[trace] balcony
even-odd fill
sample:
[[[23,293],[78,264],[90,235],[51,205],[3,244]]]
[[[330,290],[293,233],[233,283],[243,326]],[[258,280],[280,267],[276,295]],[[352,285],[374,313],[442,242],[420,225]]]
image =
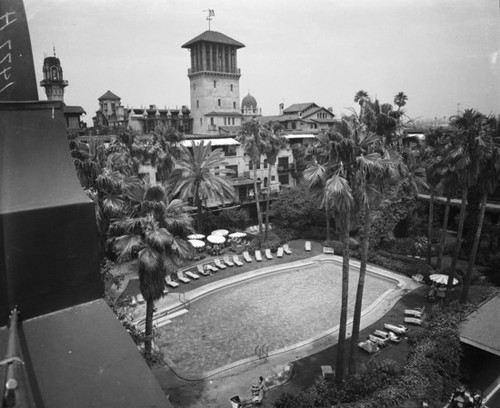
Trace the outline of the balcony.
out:
[[[279,173],[283,173],[293,171],[295,170],[295,163],[288,163],[290,164],[282,165],[278,165],[277,170]]]

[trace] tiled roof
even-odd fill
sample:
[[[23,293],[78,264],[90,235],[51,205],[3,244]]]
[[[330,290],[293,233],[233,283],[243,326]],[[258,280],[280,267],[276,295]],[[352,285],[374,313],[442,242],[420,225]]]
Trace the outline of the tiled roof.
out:
[[[84,114],[87,114],[81,106],[71,106],[65,105],[64,108],[64,113]]]
[[[118,100],[122,99],[115,94],[109,90],[106,93],[99,98],[98,99],[99,101],[104,100]]]
[[[297,112],[301,112],[311,107],[312,105],[317,106],[315,103],[311,102],[307,103],[302,103],[294,104],[290,106],[283,111],[284,114],[288,114]]]
[[[211,42],[230,45],[237,47],[235,48],[240,48],[245,47],[245,45],[221,33],[214,31],[208,30],[203,33],[199,35],[183,45],[182,44],[182,48],[189,48],[196,43],[202,41]]]

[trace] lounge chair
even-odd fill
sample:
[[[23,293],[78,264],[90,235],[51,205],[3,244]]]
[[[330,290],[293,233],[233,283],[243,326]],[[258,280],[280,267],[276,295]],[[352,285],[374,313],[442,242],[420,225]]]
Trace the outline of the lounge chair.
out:
[[[389,324],[385,323],[383,327],[397,334],[402,335],[400,334],[405,334],[409,329],[403,325],[398,325],[398,326],[391,324]]]
[[[332,254],[333,256],[334,252],[334,249],[331,247],[324,246],[323,249],[323,253],[328,254]]]
[[[188,270],[189,271],[185,271],[184,274],[190,278],[194,280],[198,280],[200,277],[200,276],[193,272]]]
[[[404,319],[404,323],[418,325],[422,325],[422,319],[415,317],[405,317]]]
[[[394,332],[390,331],[375,330],[374,333],[374,335],[380,337],[384,339],[388,338],[391,342],[398,343],[401,341],[400,337],[395,334]]]
[[[260,250],[255,250],[255,257],[258,262],[262,261],[262,255]]]
[[[252,262],[252,259],[248,251],[244,251],[243,253],[243,257],[245,261],[249,263]]]
[[[214,258],[214,263],[217,268],[220,269],[226,269],[227,267],[227,266],[223,264],[220,260],[221,259],[216,258],[215,260]]]
[[[234,262],[232,262],[229,258],[229,256],[225,255],[222,259],[225,264],[230,267],[235,266]]]
[[[369,340],[366,340],[368,341],[358,343],[358,347],[359,347],[370,354],[371,355],[373,355],[379,352],[380,350],[377,344],[376,344]]]
[[[206,268],[209,272],[214,273],[218,271],[218,268],[217,267],[210,264],[205,264]]]
[[[403,312],[407,316],[415,317],[419,318],[422,317],[424,308],[422,307],[423,308],[407,309]]]
[[[368,339],[380,347],[384,347],[388,346],[390,340],[387,338],[384,339],[380,337],[370,334],[369,333]]]
[[[186,278],[182,272],[180,271],[177,272],[177,277],[179,281],[186,284],[190,282],[190,279]]]
[[[165,280],[167,285],[173,288],[177,288],[179,285],[179,283],[172,280],[170,276],[167,276]]]
[[[134,296],[133,295],[130,299],[130,306],[134,306],[133,307],[137,306],[138,303],[136,297]]]
[[[282,258],[284,253],[283,247],[278,247],[277,252],[277,256],[278,258]]]
[[[305,244],[305,251],[309,252],[310,250],[311,252],[311,243],[310,241],[306,241]]]
[[[243,264],[240,260],[238,256],[239,255],[233,255],[233,260],[234,264],[236,264],[238,266],[243,266]]]
[[[137,302],[140,304],[144,303],[145,301],[145,300],[142,294],[140,292],[136,297]]]
[[[210,276],[210,273],[206,265],[198,264],[197,267],[197,272],[202,275],[205,276]]]
[[[421,274],[414,274],[416,275],[412,275],[412,279],[419,283],[422,283],[424,280],[424,276]]]
[[[288,255],[292,254],[292,250],[290,249],[288,244],[284,244],[283,247],[284,252]]]
[[[268,260],[274,259],[273,258],[273,257],[271,253],[271,251],[268,247],[268,249],[265,249],[265,255]]]

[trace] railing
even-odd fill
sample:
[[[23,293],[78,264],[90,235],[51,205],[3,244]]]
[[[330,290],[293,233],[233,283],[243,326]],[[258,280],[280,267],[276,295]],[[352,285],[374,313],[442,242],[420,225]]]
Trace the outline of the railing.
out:
[[[295,168],[295,163],[290,163],[286,165],[278,165],[278,169],[277,167],[278,172],[286,172],[293,171]]]

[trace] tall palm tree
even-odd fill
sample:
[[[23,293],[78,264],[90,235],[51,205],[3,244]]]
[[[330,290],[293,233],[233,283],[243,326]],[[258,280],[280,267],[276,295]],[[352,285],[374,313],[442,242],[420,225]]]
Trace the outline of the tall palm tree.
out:
[[[237,139],[240,143],[245,155],[247,155],[253,164],[254,193],[256,201],[256,207],[260,239],[263,240],[263,223],[260,205],[260,197],[257,180],[257,163],[260,163],[261,157],[267,150],[266,141],[268,139],[269,129],[262,126],[255,120],[252,120],[244,123],[242,131],[238,134]]]
[[[474,183],[477,178],[479,169],[479,163],[484,152],[484,147],[483,142],[480,137],[480,128],[485,117],[480,113],[471,109],[466,109],[463,113],[452,118],[451,123],[456,130],[455,135],[457,139],[458,143],[455,149],[452,149],[444,159],[445,164],[456,169],[457,173],[460,174],[460,185],[462,192],[459,219],[459,223],[455,248],[450,269],[446,293],[447,303],[449,300],[455,275],[456,264],[460,253],[467,201],[467,196],[470,186]]]
[[[111,230],[111,241],[114,249],[118,256],[118,262],[122,262],[136,257],[138,261],[138,268],[140,291],[146,301],[145,340],[145,354],[150,356],[152,349],[154,303],[165,295],[166,284],[165,280],[167,273],[175,272],[181,261],[189,256],[189,248],[183,237],[192,230],[191,225],[192,219],[187,214],[185,204],[180,200],[174,200],[169,203],[163,190],[158,186],[147,189],[144,195],[144,200],[136,206],[134,210],[129,216],[113,222]]]
[[[363,90],[359,90],[355,95],[354,98],[354,102],[359,104],[360,106],[360,111],[359,115],[362,119],[364,115],[363,105],[364,107],[365,102],[369,101],[369,96],[367,92]]]
[[[181,147],[181,154],[180,159],[175,161],[177,167],[174,170],[170,181],[171,185],[171,194],[175,197],[178,193],[181,199],[193,198],[197,209],[197,228],[200,233],[202,230],[202,202],[207,199],[218,200],[222,203],[226,200],[234,198],[234,188],[230,180],[226,175],[231,174],[231,170],[219,167],[227,165],[224,159],[223,151],[219,149],[212,150],[210,141],[206,146],[202,140],[197,146],[193,141],[191,148]]]
[[[468,295],[474,267],[475,260],[480,241],[482,228],[485,214],[488,195],[494,192],[497,186],[500,175],[500,140],[496,140],[492,137],[496,124],[495,118],[489,118],[488,123],[484,125],[483,134],[487,146],[480,162],[480,176],[478,179],[478,187],[482,193],[481,197],[479,217],[477,225],[471,252],[469,256],[467,269],[460,298],[460,303],[467,303]]]
[[[271,128],[269,132],[266,132],[266,141],[265,139],[266,147],[265,153],[268,163],[268,182],[270,186],[272,175],[272,168],[276,163],[278,156],[280,152],[286,145],[286,139],[281,135],[279,126],[274,126],[271,124],[268,126]],[[269,217],[270,191],[268,191],[266,202],[265,236],[264,240],[266,241],[268,239],[269,227]]]
[[[402,91],[399,92],[399,93],[395,95],[394,100],[394,104],[398,106],[398,111],[400,111],[402,107],[406,105],[406,102],[408,99],[407,95]]]

